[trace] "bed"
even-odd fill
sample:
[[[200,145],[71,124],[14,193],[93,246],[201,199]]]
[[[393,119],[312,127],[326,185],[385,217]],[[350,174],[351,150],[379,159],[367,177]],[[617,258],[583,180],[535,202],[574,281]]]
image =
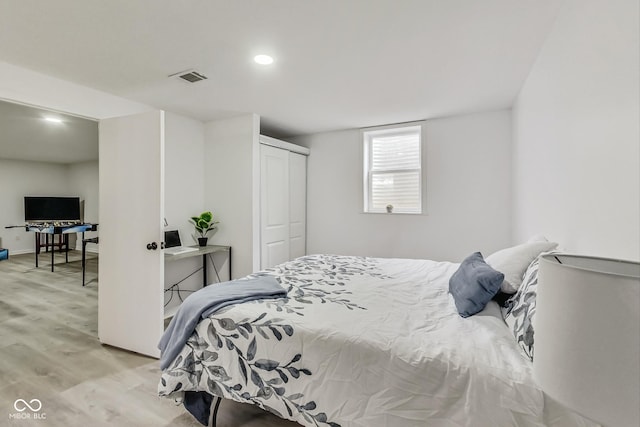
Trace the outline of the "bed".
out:
[[[532,364],[522,352],[496,303],[491,301],[479,314],[465,318],[459,315],[449,290],[449,280],[460,265],[456,263],[421,260],[368,258],[331,255],[315,255],[302,257],[256,274],[275,277],[287,291],[287,298],[261,300],[229,306],[200,321],[179,354],[161,374],[158,395],[182,401],[203,425],[209,421],[212,396],[251,404],[305,426],[348,427],[489,426],[596,425],[576,415],[552,406],[532,378]]]

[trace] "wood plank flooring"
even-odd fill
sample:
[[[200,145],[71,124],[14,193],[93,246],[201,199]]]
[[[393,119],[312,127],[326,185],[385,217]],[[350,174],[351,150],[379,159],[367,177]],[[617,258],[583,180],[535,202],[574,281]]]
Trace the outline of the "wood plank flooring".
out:
[[[97,337],[97,258],[95,254],[88,254],[86,287],[81,286],[80,252],[72,251],[67,265],[62,254],[56,256],[55,273],[50,271],[48,254],[40,257],[40,267],[36,269],[33,254],[11,256],[9,260],[0,262],[0,426],[113,426],[196,427],[201,425],[181,406],[176,406],[172,400],[157,397],[157,385],[160,377],[159,362],[154,359],[100,344]],[[221,406],[218,418],[218,427],[294,427],[298,424],[282,420],[255,407],[224,400]],[[28,409],[21,413],[13,407],[17,399],[39,399],[43,406],[37,414],[45,419],[35,419]],[[16,414],[29,414],[30,418],[15,418]]]

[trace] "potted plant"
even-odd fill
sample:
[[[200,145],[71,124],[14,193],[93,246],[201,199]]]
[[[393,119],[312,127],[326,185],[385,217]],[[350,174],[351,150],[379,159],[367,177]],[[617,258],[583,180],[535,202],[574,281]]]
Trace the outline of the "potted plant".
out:
[[[191,217],[190,220],[194,225],[196,232],[198,242],[200,246],[206,246],[208,239],[207,235],[210,231],[214,230],[219,221],[213,221],[213,214],[209,211],[201,213],[199,217]]]

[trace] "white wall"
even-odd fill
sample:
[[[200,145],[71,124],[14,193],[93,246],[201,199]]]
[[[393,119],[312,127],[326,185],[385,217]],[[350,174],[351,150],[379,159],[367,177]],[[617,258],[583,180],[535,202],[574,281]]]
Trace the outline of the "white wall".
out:
[[[205,173],[204,208],[211,211],[220,222],[217,232],[210,238],[212,243],[232,246],[233,259],[232,268],[234,277],[241,277],[254,271],[255,264],[254,221],[257,205],[254,170],[259,145],[259,117],[253,113],[232,118],[214,121],[205,124],[205,141],[204,158],[206,166]]]
[[[640,152],[639,63],[640,39],[638,2],[634,0],[569,0],[563,8],[516,102],[514,112],[513,188],[514,240],[521,240],[532,234],[543,232],[571,252],[636,260],[640,259]]]
[[[23,228],[3,229],[8,225],[19,225],[24,224],[24,196],[76,196],[85,201],[85,222],[99,223],[98,212],[98,161],[77,163],[68,165],[63,164],[0,159],[0,181],[12,184],[0,186],[0,198],[1,202],[0,215],[0,235],[3,247],[9,249],[11,254],[34,252],[33,234],[25,232]],[[73,234],[70,239],[70,247],[80,249],[79,241]],[[96,233],[88,232],[85,237],[90,237]],[[96,250],[89,246],[87,250]]]
[[[168,224],[166,230],[179,230],[183,246],[188,246],[197,244],[193,237],[194,229],[188,219],[192,216],[199,215],[204,209],[204,198],[205,190],[204,173],[205,167],[204,154],[204,126],[202,122],[175,114],[165,112],[165,217]],[[176,262],[165,263],[165,289],[181,280],[180,290],[199,290],[202,286],[202,277],[200,273],[187,277],[192,273],[202,267],[202,257],[194,257],[180,260]],[[214,257],[219,272],[227,274],[227,260],[226,256]],[[171,293],[165,293],[165,303],[169,303],[167,309],[177,305],[179,301],[176,293],[170,301]],[[209,282],[216,282],[214,273],[209,263]],[[227,276],[222,273],[221,280],[226,280]],[[190,294],[184,292],[183,298]]]
[[[149,106],[84,86],[73,83],[0,61],[0,99],[4,99],[63,112],[70,113],[86,117],[100,119],[137,113],[152,110]]]
[[[97,160],[78,163],[68,165],[68,182],[69,192],[83,200],[84,200],[84,221],[90,223],[99,223],[99,207],[98,202],[99,198],[98,189],[98,181],[99,173]]]
[[[167,112],[165,116],[165,216],[170,230],[178,229],[184,245],[198,244],[193,238],[193,228],[188,220],[192,216],[198,215],[204,210],[204,194],[205,190],[204,175],[205,164],[203,155],[204,151],[204,124],[199,121]]]
[[[458,261],[479,249],[486,255],[510,244],[510,173],[511,113],[507,110],[430,120],[426,121],[425,150],[427,164],[426,177],[427,190],[426,215],[364,214],[362,202],[362,161],[360,133],[358,129],[316,134],[293,138],[292,142],[309,147],[308,170],[307,218],[308,222],[307,253],[332,253],[382,257],[419,258]]]
[[[98,160],[86,162],[76,163],[68,165],[67,182],[68,189],[72,196],[78,196],[84,203],[84,222],[90,223],[99,224],[99,177]],[[85,238],[95,237],[100,234],[97,232],[85,232]],[[86,250],[97,252],[97,245],[89,244]],[[81,250],[81,235],[76,241],[76,249]],[[70,241],[70,247],[73,248],[73,246]]]
[[[68,165],[58,164],[0,159],[0,234],[2,247],[9,249],[10,254],[34,252],[34,234],[25,232],[24,228],[5,229],[4,226],[17,225],[24,225],[24,196],[28,195],[35,196],[75,196],[69,186]]]

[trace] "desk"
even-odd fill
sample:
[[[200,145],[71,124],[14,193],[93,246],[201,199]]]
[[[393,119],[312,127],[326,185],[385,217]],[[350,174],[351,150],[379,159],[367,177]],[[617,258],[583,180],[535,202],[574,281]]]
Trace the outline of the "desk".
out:
[[[232,277],[232,252],[230,246],[216,245],[209,245],[205,246],[191,246],[199,248],[197,250],[174,255],[165,253],[164,258],[165,262],[178,260],[202,255],[203,271],[203,287],[206,287],[208,283],[207,278],[207,255],[210,254],[220,252],[228,252],[228,263],[229,281]]]
[[[30,224],[25,226],[26,231],[35,233],[35,266],[38,267],[38,254],[39,256],[41,246],[46,246],[48,251],[48,239],[44,245],[41,244],[40,237],[41,234],[49,235],[52,235],[51,256],[51,271],[54,272],[54,259],[55,247],[54,240],[56,235],[60,235],[60,240],[58,245],[61,251],[63,246],[65,247],[65,262],[68,262],[68,234],[73,233],[83,233],[87,231],[95,231],[97,228],[97,224],[80,224],[59,226],[55,225],[41,224]],[[62,240],[64,235],[64,243]]]

